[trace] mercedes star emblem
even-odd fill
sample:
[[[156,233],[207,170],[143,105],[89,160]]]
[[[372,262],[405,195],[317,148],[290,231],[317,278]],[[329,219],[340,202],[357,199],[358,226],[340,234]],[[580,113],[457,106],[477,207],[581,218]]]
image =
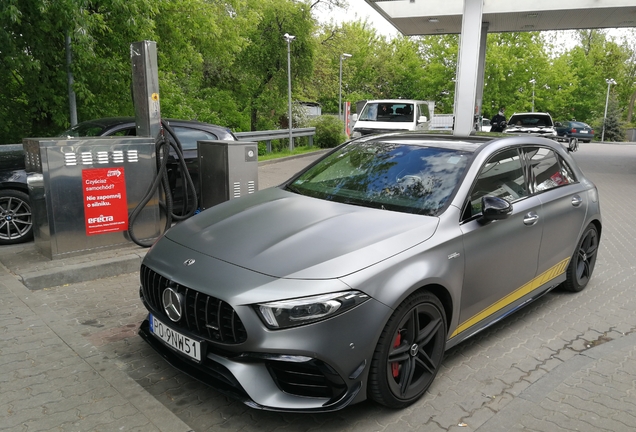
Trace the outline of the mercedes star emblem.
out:
[[[164,309],[167,315],[173,322],[177,322],[181,319],[182,313],[181,296],[175,291],[171,288],[166,288],[163,293],[162,300]]]

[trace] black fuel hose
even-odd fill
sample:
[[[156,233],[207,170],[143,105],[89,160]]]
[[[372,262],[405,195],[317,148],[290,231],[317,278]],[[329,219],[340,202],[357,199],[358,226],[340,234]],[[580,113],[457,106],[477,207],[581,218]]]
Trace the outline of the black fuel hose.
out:
[[[198,201],[194,184],[188,171],[182,150],[182,146],[175,132],[167,123],[162,120],[162,129],[155,142],[155,149],[157,168],[157,174],[141,201],[129,215],[128,234],[131,240],[136,244],[143,247],[151,247],[156,240],[143,241],[137,238],[134,232],[134,223],[141,212],[157,192],[161,198],[162,191],[166,202],[159,201],[159,206],[166,216],[166,221],[163,232],[167,231],[172,225],[173,220],[178,221],[184,220],[192,216],[198,208]],[[183,188],[183,203],[181,215],[174,214],[173,209],[174,204],[167,172],[167,165],[170,154],[170,147],[174,150],[181,172]],[[164,130],[168,132],[174,141],[165,136]],[[189,195],[192,195],[192,203],[190,203]],[[189,206],[190,210],[186,212]]]

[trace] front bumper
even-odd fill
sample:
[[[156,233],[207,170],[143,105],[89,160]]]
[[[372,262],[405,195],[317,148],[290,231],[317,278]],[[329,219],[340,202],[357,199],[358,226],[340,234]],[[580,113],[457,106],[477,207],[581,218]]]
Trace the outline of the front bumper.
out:
[[[335,398],[313,398],[309,399],[286,394],[277,387],[266,361],[257,357],[243,356],[233,360],[208,352],[202,363],[193,362],[169,347],[151,334],[149,327],[149,320],[145,319],[141,324],[138,333],[145,341],[171,365],[182,372],[222,393],[240,401],[253,408],[274,411],[313,412],[327,412],[340,410],[353,402],[362,387],[362,383],[359,382],[347,389],[343,387],[343,391]],[[262,390],[271,392],[273,396],[268,399],[271,405],[263,405],[252,399],[239,380],[235,378],[234,373],[240,373],[244,378],[251,377],[255,378],[254,382],[262,386]]]
[[[144,306],[166,326],[192,339],[201,341],[201,362],[196,361],[179,352],[152,334],[148,319],[144,320],[138,334],[147,342],[171,365],[198,380],[254,408],[275,411],[314,412],[327,412],[341,409],[349,405],[366,399],[366,379],[379,333],[391,311],[384,305],[372,299],[342,314],[327,320],[299,327],[280,330],[267,330],[252,309],[237,308],[237,313],[244,322],[247,336],[245,341],[237,343],[220,343],[172,322],[144,300]],[[254,315],[252,320],[246,311]]]

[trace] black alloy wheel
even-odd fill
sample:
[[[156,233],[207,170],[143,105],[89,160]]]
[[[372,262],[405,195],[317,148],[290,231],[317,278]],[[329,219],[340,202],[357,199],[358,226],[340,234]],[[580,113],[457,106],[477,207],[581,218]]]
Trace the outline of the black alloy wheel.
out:
[[[582,291],[588,283],[592,275],[594,268],[597,256],[599,241],[598,231],[594,225],[590,224],[585,230],[579,242],[566,271],[567,278],[562,287],[567,291],[576,292]]]
[[[0,245],[7,245],[25,242],[31,240],[33,236],[32,217],[31,209],[28,195],[23,192],[15,190],[0,190]]]
[[[399,306],[389,320],[381,336],[373,358],[369,380],[369,396],[379,403],[392,408],[401,408],[410,405],[423,395],[434,379],[439,369],[444,355],[447,331],[446,320],[444,309],[437,297],[428,292],[420,292],[412,295]]]

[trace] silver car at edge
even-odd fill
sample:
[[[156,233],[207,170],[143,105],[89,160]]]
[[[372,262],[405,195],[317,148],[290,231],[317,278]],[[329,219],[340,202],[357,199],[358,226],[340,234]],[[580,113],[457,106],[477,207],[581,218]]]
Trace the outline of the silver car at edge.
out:
[[[558,142],[537,137],[459,138],[407,132],[363,137],[340,146],[284,184],[221,204],[171,228],[149,251],[142,262],[140,296],[149,313],[138,333],[174,366],[257,409],[304,412],[333,411],[369,398],[389,407],[402,408],[412,404],[426,392],[440,367],[444,352],[554,288],[580,292],[593,274],[602,227],[598,191]]]

